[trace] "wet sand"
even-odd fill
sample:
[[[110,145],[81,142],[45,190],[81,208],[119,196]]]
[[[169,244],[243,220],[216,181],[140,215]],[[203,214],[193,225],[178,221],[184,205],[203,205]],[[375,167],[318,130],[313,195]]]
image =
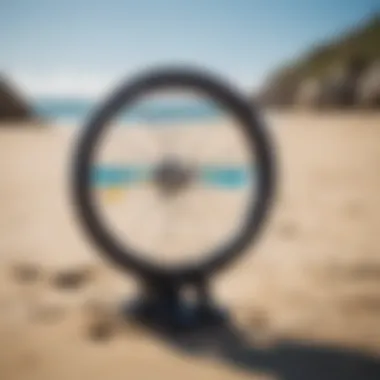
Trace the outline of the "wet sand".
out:
[[[0,131],[0,208],[0,379],[126,379],[196,378],[213,379],[267,378],[272,379],[314,379],[319,369],[324,371],[319,378],[334,379],[378,378],[377,366],[380,348],[380,114],[300,114],[268,114],[268,121],[277,151],[279,170],[277,199],[266,229],[258,242],[239,263],[218,278],[215,291],[220,301],[228,306],[246,336],[252,337],[249,354],[230,344],[230,353],[212,358],[195,357],[132,325],[120,322],[120,318],[107,311],[134,290],[133,282],[97,256],[95,248],[88,243],[76,221],[68,195],[68,175],[72,138],[61,128],[36,128],[1,126]],[[99,312],[93,309],[99,302],[106,310],[99,319],[109,318],[114,330],[108,340],[91,339],[89,331]],[[333,373],[336,365],[340,373]]]

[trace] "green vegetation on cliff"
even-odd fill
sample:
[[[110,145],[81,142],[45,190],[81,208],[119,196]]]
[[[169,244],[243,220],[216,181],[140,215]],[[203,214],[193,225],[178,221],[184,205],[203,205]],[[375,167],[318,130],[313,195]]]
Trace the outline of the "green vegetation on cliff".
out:
[[[309,76],[319,76],[325,74],[332,66],[348,66],[353,60],[364,65],[369,64],[380,58],[380,15],[378,15],[364,24],[352,30],[347,34],[325,45],[317,47],[312,51],[301,58],[294,68],[302,77]]]
[[[332,40],[322,45],[317,45],[295,60],[284,65],[271,75],[258,96],[265,104],[286,105],[294,104],[304,84],[310,79],[318,81],[320,85],[316,85],[311,89],[314,94],[314,98],[326,103],[347,103],[343,98],[350,97],[349,103],[356,102],[364,94],[377,104],[380,96],[377,87],[379,82],[378,73],[372,73],[370,77],[375,79],[372,87],[367,83],[373,81],[367,79],[366,89],[363,87],[362,80],[376,62],[380,63],[380,13],[372,18]]]

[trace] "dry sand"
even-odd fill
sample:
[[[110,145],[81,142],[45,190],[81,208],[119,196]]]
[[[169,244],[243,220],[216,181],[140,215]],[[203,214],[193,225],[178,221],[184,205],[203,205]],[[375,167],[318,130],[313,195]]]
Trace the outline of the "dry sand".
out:
[[[112,339],[102,342],[93,341],[88,335],[93,312],[88,303],[114,304],[133,289],[133,283],[97,257],[94,247],[88,244],[74,217],[68,195],[68,165],[74,136],[59,128],[34,128],[3,126],[0,130],[0,380],[114,379],[238,379],[243,378],[292,379],[379,379],[380,340],[380,115],[346,114],[268,114],[268,120],[277,150],[279,169],[278,195],[268,226],[259,242],[246,257],[218,279],[215,291],[221,301],[229,306],[246,336],[252,336],[251,347],[243,351],[231,344],[227,353],[214,358],[194,357],[133,326],[121,326]],[[115,327],[120,320],[106,312]],[[74,268],[81,273],[63,273]]]

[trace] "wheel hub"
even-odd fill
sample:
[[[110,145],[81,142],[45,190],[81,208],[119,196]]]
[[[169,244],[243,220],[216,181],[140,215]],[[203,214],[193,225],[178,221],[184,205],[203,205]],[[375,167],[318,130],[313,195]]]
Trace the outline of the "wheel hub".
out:
[[[165,195],[168,196],[176,195],[188,187],[194,178],[194,170],[190,166],[180,162],[175,159],[166,159],[155,168],[153,175],[153,179],[160,192]]]

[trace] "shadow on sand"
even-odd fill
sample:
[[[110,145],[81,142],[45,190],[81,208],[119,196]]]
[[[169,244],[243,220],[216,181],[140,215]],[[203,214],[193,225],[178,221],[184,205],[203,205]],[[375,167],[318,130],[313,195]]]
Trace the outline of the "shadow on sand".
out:
[[[201,331],[188,333],[181,333],[158,329],[149,330],[152,332],[167,344],[190,355],[208,357],[239,368],[254,374],[266,374],[277,379],[288,380],[380,380],[380,360],[374,356],[366,355],[356,352],[343,349],[302,342],[290,341],[280,341],[274,344],[269,348],[260,348],[249,342],[246,338],[247,334],[235,327],[232,323],[228,322],[216,327],[207,328]]]

